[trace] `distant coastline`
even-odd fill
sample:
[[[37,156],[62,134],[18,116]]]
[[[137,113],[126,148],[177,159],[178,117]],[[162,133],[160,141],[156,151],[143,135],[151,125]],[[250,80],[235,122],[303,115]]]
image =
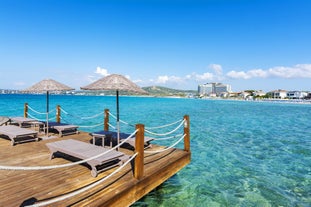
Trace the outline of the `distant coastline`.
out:
[[[143,96],[135,94],[128,92],[120,91],[120,96],[135,96],[144,97],[142,96],[151,97],[176,98],[195,98],[199,99],[218,100],[229,100],[257,102],[265,102],[286,103],[307,104],[311,104],[311,99],[300,99],[278,98],[255,97],[251,96],[247,97],[243,96],[224,97],[214,96],[199,96],[198,91],[192,90],[181,90],[169,88],[158,86],[152,86],[148,87],[141,87],[148,92],[148,95],[143,95]],[[63,95],[86,96],[115,96],[115,91],[93,91],[77,90],[73,90],[75,91],[55,92],[53,94]],[[22,90],[8,89],[0,89],[0,94],[26,94]],[[31,93],[35,95],[45,94],[43,93]]]

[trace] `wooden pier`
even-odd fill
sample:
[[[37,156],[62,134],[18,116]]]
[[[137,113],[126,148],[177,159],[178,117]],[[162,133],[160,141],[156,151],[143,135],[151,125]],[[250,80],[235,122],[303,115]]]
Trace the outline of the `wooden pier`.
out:
[[[134,203],[171,177],[188,164],[190,163],[191,155],[189,137],[185,137],[184,149],[178,149],[174,148],[160,153],[152,154],[146,154],[141,158],[134,158],[141,160],[136,160],[108,179],[99,185],[89,190],[67,199],[51,204],[51,206],[129,206]],[[92,177],[89,169],[87,165],[75,165],[75,166],[57,169],[30,171],[24,171],[0,170],[0,202],[1,206],[25,206],[34,204],[49,200],[73,192],[100,180],[107,176],[117,168],[115,168],[99,173],[96,178]],[[10,141],[2,137],[0,139],[0,165],[13,166],[41,166],[58,165],[73,162],[70,160],[61,158],[49,159],[50,153],[45,143],[54,142],[63,139],[74,139],[89,143],[92,138],[89,134],[85,132],[80,133],[63,137],[18,144],[14,146],[10,146]],[[132,155],[136,152],[122,148],[120,150],[128,155]],[[152,144],[151,150],[159,150],[165,147]],[[189,134],[189,127],[186,127],[184,132]]]

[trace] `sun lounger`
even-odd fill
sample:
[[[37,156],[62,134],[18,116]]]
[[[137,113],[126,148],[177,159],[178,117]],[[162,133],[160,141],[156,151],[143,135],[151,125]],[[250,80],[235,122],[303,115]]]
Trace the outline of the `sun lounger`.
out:
[[[5,125],[6,125],[10,122],[10,118],[9,118],[5,116],[0,116],[0,126]]]
[[[0,134],[2,134],[10,138],[11,140],[11,145],[13,146],[17,140],[18,139],[26,138],[30,137],[35,140],[38,141],[38,136],[37,138],[38,132],[33,130],[17,127],[19,126],[10,125],[6,125],[8,126],[0,126]]]
[[[21,117],[11,117],[11,121],[14,123],[16,123],[21,127],[28,124],[29,125],[31,125],[31,122],[35,122],[37,121],[36,119]]]
[[[109,131],[100,131],[89,134],[93,137],[93,144],[97,143],[96,142],[96,139],[101,139],[102,141],[102,146],[108,145],[112,146],[111,147],[116,145],[117,143],[117,132]],[[123,147],[128,148],[135,149],[135,137],[133,137],[126,141],[126,143],[131,146],[120,146]],[[144,137],[144,142],[145,148],[151,147],[151,143],[150,142],[155,139],[148,137]],[[120,142],[122,142],[122,140],[127,139],[130,135],[131,134],[123,133],[119,133],[120,138]]]
[[[60,137],[62,137],[64,135],[79,133],[78,128],[78,126],[74,125],[67,124],[65,123],[50,122],[48,123],[49,129],[54,129],[58,132]]]
[[[82,160],[95,156],[109,150],[102,147],[79,141],[71,139],[63,140],[46,144],[49,149],[51,153],[50,159],[54,158],[56,152],[63,153]],[[114,150],[101,156],[97,158],[87,162],[91,167],[91,175],[95,178],[98,174],[98,173],[116,166],[118,165],[122,165],[129,157],[123,153],[118,151]]]

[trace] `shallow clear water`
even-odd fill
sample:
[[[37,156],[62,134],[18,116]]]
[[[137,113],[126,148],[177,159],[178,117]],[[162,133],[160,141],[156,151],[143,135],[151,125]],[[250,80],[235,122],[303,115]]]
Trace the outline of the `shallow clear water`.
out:
[[[174,122],[181,119],[186,114],[190,115],[191,129],[191,142],[192,160],[190,164],[166,182],[150,193],[132,206],[246,206],[311,206],[311,123],[310,119],[311,109],[311,104],[292,104],[264,103],[237,101],[185,99],[126,97],[120,97],[120,119],[133,124],[142,123],[148,126],[157,126]],[[93,125],[99,123],[103,120],[103,116],[99,116],[95,120],[89,121],[78,119],[100,113],[106,108],[110,109],[111,113],[115,115],[115,97],[94,96],[68,96],[50,95],[50,110],[54,109],[57,103],[71,115],[62,114],[63,119],[71,123],[82,125]],[[0,116],[22,116],[24,103],[28,102],[31,107],[41,112],[45,112],[45,95],[0,95]],[[103,127],[84,128],[85,131],[96,131]],[[127,126],[128,133],[134,131],[133,126]],[[40,118],[44,119],[44,115]]]

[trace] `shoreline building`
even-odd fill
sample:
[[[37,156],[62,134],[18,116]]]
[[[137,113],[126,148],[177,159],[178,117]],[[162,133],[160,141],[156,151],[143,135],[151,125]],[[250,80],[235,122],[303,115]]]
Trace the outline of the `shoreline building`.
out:
[[[288,91],[287,94],[287,98],[292,99],[302,99],[308,96],[308,92],[302,91]]]
[[[285,99],[287,97],[287,93],[288,91],[280,89],[272,91],[271,91],[267,93],[268,97],[276,99]]]
[[[231,85],[227,84],[219,83],[205,83],[207,84],[202,84],[198,86],[198,92],[200,96],[220,96],[221,94],[233,92],[231,90]]]

